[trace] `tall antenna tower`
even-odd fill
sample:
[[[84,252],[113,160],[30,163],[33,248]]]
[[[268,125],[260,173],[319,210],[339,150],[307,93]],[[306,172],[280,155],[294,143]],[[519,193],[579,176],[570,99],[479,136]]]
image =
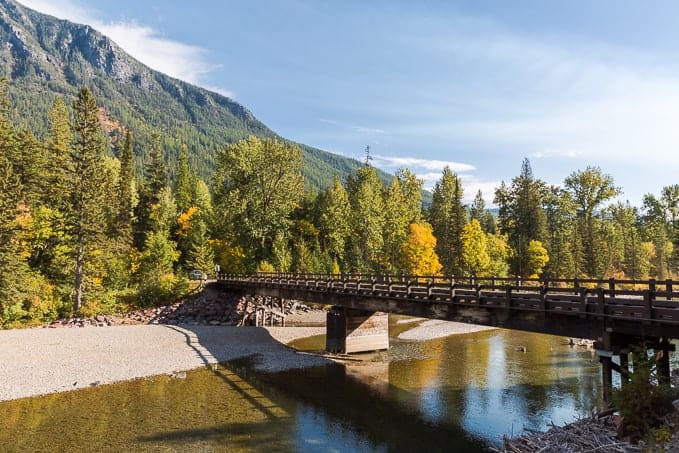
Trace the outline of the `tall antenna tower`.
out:
[[[366,156],[365,161],[365,165],[369,167],[370,163],[373,159],[371,155],[370,154],[370,145],[367,145],[365,149],[365,154]]]

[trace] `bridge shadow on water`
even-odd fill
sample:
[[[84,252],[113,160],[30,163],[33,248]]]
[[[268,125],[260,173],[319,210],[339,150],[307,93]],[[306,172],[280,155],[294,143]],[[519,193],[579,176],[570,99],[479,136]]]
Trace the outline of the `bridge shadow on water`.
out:
[[[167,327],[185,335],[187,343],[203,361],[211,374],[223,383],[225,392],[233,392],[238,396],[239,404],[246,405],[250,413],[257,413],[257,421],[243,421],[214,424],[208,427],[166,430],[136,437],[142,446],[160,444],[188,445],[199,441],[235,449],[241,448],[260,451],[290,450],[299,451],[343,451],[349,450],[372,451],[484,451],[487,447],[484,442],[471,436],[461,427],[453,423],[442,423],[429,419],[420,411],[401,402],[410,398],[407,391],[386,383],[380,384],[379,389],[351,376],[345,366],[323,359],[323,365],[300,369],[288,369],[276,372],[260,371],[261,361],[290,360],[308,357],[280,344],[264,329],[256,328],[257,343],[265,343],[264,352],[257,352],[235,359],[230,358],[228,343],[214,343],[218,329],[195,326]],[[220,397],[219,393],[213,395],[214,401],[219,401]],[[255,328],[248,328],[248,339]],[[216,366],[212,363],[215,359],[222,363]]]

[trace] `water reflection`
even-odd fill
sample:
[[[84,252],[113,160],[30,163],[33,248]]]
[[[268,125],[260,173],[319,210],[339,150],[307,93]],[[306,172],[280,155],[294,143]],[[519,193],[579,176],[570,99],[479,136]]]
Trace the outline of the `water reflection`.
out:
[[[390,352],[365,356],[368,361],[271,374],[254,372],[252,362],[256,357],[235,361],[215,370],[206,369],[190,372],[184,380],[164,376],[60,394],[0,403],[0,451],[190,451],[481,451],[490,444],[498,444],[502,435],[518,434],[526,428],[543,429],[551,422],[563,424],[587,413],[600,399],[599,368],[593,352],[569,348],[563,338],[501,330],[493,330],[420,342],[407,342],[393,338]],[[299,343],[309,349],[322,348],[323,337]]]

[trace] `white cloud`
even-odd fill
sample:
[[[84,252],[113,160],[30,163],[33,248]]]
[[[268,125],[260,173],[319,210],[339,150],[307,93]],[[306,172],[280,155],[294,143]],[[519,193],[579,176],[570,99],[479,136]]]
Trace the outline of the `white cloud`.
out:
[[[148,26],[131,21],[105,22],[96,17],[96,13],[82,5],[71,0],[20,0],[22,4],[32,9],[75,22],[89,25],[109,37],[134,58],[154,69],[179,79],[198,85],[203,85],[204,76],[217,67],[209,62],[206,50],[200,47],[184,43],[164,37],[156,30]],[[207,86],[205,87],[233,99],[233,93],[227,90]]]
[[[545,149],[545,150],[532,153],[530,157],[536,158],[561,157],[575,158],[583,154],[581,152],[576,150],[556,149]]]
[[[476,170],[473,165],[451,161],[435,160],[425,159],[413,157],[404,157],[390,156],[374,155],[373,158],[376,166],[380,167],[395,168],[408,168],[414,171],[421,169],[433,171],[439,171],[439,175],[447,165],[453,172],[458,172]]]
[[[351,129],[362,134],[385,134],[386,132],[382,129],[366,127],[362,126],[351,126]]]

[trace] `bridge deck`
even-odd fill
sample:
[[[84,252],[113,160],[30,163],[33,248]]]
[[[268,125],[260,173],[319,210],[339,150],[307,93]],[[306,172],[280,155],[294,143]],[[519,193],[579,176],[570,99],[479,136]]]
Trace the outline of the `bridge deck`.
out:
[[[673,291],[673,281],[589,280],[568,279],[548,280],[510,278],[469,278],[462,279],[413,276],[355,276],[268,274],[246,275],[223,274],[219,276],[217,284],[223,287],[261,295],[287,298],[373,311],[381,311],[437,319],[451,320],[528,331],[600,340],[604,332],[614,335],[653,338],[679,338],[679,291]]]

